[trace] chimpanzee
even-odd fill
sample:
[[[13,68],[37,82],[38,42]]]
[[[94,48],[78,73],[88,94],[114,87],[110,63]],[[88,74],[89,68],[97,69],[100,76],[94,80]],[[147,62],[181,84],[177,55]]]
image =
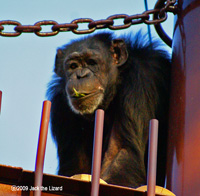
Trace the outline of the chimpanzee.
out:
[[[113,184],[131,187],[135,187],[146,184],[146,172],[148,133],[150,119],[155,118],[159,120],[158,174],[157,179],[157,185],[163,185],[165,176],[166,149],[169,93],[170,83],[170,58],[167,52],[160,48],[157,40],[150,44],[144,35],[140,32],[134,36],[128,35],[116,38],[113,33],[105,32],[88,36],[74,41],[58,49],[55,61],[55,74],[49,86],[48,93],[48,98],[52,101],[51,118],[51,128],[57,147],[59,162],[58,175],[71,176],[77,174],[90,174],[91,172],[95,110],[99,108],[105,111],[104,133],[103,140],[101,178],[107,182]]]

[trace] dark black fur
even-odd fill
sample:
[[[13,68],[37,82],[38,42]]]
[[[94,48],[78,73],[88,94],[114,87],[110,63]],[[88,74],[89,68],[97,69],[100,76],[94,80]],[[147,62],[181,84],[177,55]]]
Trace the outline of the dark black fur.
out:
[[[149,120],[155,118],[159,119],[159,128],[158,169],[157,184],[164,185],[165,165],[165,157],[167,134],[167,119],[169,95],[170,63],[168,54],[164,51],[158,48],[157,41],[150,45],[145,37],[139,33],[135,37],[127,36],[122,37],[125,41],[129,57],[125,64],[118,68],[119,72],[118,80],[116,82],[116,94],[114,88],[106,89],[107,96],[115,95],[108,107],[99,106],[105,110],[105,119],[103,149],[102,161],[104,163],[105,155],[108,150],[112,151],[112,145],[109,149],[109,141],[111,137],[111,129],[115,132],[115,136],[113,140],[119,151],[110,164],[106,165],[100,176],[109,183],[132,187],[136,187],[141,185],[146,184],[146,170],[145,165],[146,160],[145,156],[147,147],[148,138]],[[59,167],[58,174],[69,176],[76,174],[91,173],[92,153],[94,122],[94,115],[90,116],[84,116],[76,114],[70,109],[66,96],[65,88],[66,78],[55,75],[49,86],[48,93],[48,98],[52,101],[51,118],[51,129],[58,148]],[[114,35],[106,32],[75,41],[62,47],[63,53],[69,53],[83,44],[85,48],[93,44],[90,43],[100,42],[108,54],[112,39]],[[62,64],[63,58],[57,59],[56,62]]]

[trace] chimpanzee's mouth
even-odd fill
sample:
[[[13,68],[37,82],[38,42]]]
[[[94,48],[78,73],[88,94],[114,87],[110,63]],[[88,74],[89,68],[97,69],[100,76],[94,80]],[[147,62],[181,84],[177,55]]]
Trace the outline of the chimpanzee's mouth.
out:
[[[71,97],[73,99],[86,99],[95,95],[99,93],[100,93],[100,91],[97,91],[93,92],[88,93],[87,91],[87,93],[81,92],[82,93],[79,92],[78,94],[74,93]]]
[[[73,86],[73,91],[71,91],[71,96],[70,94],[71,99],[78,100],[83,100],[88,98],[93,97],[99,94],[101,94],[105,91],[104,90],[100,85],[97,89],[90,91],[82,91],[76,90]]]

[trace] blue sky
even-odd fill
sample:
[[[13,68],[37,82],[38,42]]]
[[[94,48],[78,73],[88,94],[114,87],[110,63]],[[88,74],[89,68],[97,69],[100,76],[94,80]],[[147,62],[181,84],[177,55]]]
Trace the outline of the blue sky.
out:
[[[18,37],[12,38],[4,37],[0,37],[0,88],[3,92],[2,109],[0,117],[0,164],[10,165],[20,167],[27,170],[34,170],[41,114],[42,104],[45,99],[46,87],[51,78],[56,50],[56,48],[72,40],[84,35],[76,35],[71,32],[64,32],[52,37],[48,37],[42,38],[37,36],[33,33],[25,33]],[[0,8],[1,20],[15,20],[24,25],[33,25],[35,22],[43,20],[54,20],[60,23],[67,23],[77,18],[91,18],[95,20],[104,19],[113,14],[126,14],[131,15],[141,13],[145,10],[144,1],[132,0],[115,1],[95,0],[74,1],[62,0],[33,0],[10,0],[2,2]],[[57,166],[57,160],[56,149],[49,129],[44,168],[44,173],[56,174]],[[119,30],[113,32],[119,35],[128,32],[135,32],[142,28],[145,32],[147,28],[146,25],[135,25],[126,30]],[[166,32],[172,37],[173,29],[173,15],[170,15],[167,21],[163,25]],[[148,0],[149,9],[153,8],[155,4],[156,0]],[[13,26],[5,28],[5,31],[12,31]],[[153,25],[151,26],[152,34],[156,37]],[[49,31],[48,27],[43,30]]]

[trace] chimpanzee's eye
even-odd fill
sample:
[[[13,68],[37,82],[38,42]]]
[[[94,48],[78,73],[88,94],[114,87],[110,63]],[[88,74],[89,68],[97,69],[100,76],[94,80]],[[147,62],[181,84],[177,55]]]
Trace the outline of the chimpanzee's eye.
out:
[[[71,63],[70,66],[71,69],[76,69],[78,66],[78,64],[76,63]]]
[[[87,62],[88,65],[92,65],[93,66],[97,64],[97,62],[93,59],[88,59]]]

